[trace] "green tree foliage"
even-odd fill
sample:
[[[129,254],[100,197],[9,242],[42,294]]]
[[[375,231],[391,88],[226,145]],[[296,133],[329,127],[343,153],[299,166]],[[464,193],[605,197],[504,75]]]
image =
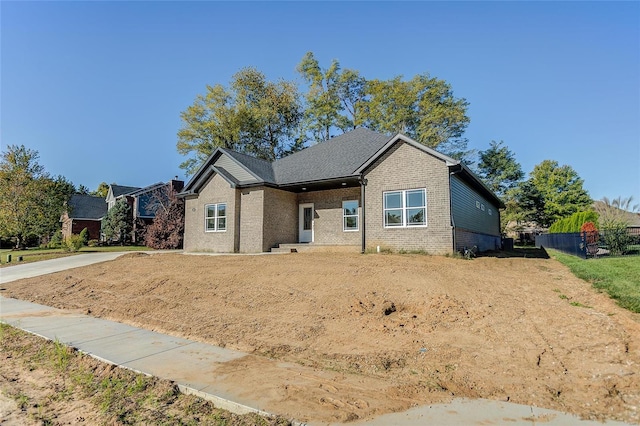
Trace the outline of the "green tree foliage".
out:
[[[545,205],[544,196],[529,179],[508,192],[508,199],[506,203],[507,211],[512,215],[514,220],[518,222],[536,222],[542,226],[546,219],[544,211]]]
[[[516,187],[522,180],[524,176],[521,166],[515,159],[515,155],[505,146],[503,141],[497,142],[491,141],[489,149],[479,152],[479,162],[477,167],[478,173],[490,189],[500,197],[504,197],[508,191]]]
[[[76,193],[82,195],[89,195],[90,193],[89,189],[85,186],[80,184],[76,190]]]
[[[38,152],[27,148],[23,145],[8,145],[0,160],[0,236],[13,239],[17,247],[23,247],[26,238],[31,236],[48,237],[54,233],[59,226],[59,220],[65,204],[75,190],[74,185],[61,176],[52,178],[46,173],[44,167],[38,162],[39,156]]]
[[[558,161],[545,160],[536,165],[530,175],[529,182],[541,196],[544,204],[543,210],[536,213],[537,221],[542,227],[548,227],[554,222],[581,210],[585,210],[593,203],[583,186],[583,181],[574,169],[567,165],[559,166]]]
[[[109,189],[109,185],[105,182],[101,182],[98,186],[96,190],[91,192],[90,195],[106,198],[108,194]]]
[[[333,60],[327,69],[323,69],[311,51],[302,58],[297,68],[308,88],[304,95],[305,105],[301,104],[301,96],[295,84],[287,81],[269,82],[262,73],[253,68],[246,68],[235,74],[228,88],[221,85],[207,86],[205,94],[197,96],[193,104],[181,113],[182,125],[178,133],[177,151],[188,158],[180,165],[189,175],[193,173],[218,146],[272,160],[303,148],[308,141],[321,142],[340,132],[346,132],[362,126],[387,134],[404,133],[425,145],[458,159],[469,159],[475,153],[467,149],[467,139],[463,136],[470,119],[467,115],[468,103],[464,98],[456,98],[451,87],[446,81],[422,73],[406,81],[400,76],[387,80],[366,80],[357,70],[341,69],[338,60]]]
[[[467,150],[467,139],[462,136],[470,120],[467,115],[468,102],[462,98],[456,98],[450,85],[446,82],[422,73],[405,82],[400,76],[390,80],[372,80],[368,82],[369,99],[365,106],[366,116],[365,125],[375,130],[390,133],[403,132],[424,145],[456,158],[466,158],[472,153]]]
[[[245,68],[234,75],[230,87],[226,88],[221,85],[209,86],[205,95],[198,95],[194,103],[181,113],[182,126],[178,133],[177,149],[180,154],[191,156],[179,166],[191,175],[217,147],[227,148],[253,155],[259,158],[273,160],[302,147],[304,142],[300,134],[299,128],[302,118],[302,108],[300,102],[300,96],[296,84],[286,81],[268,82],[263,74],[253,68]]]
[[[339,90],[340,74],[340,64],[334,59],[328,69],[322,70],[312,52],[308,52],[297,67],[298,71],[309,85],[309,89],[305,96],[307,107],[304,113],[305,130],[310,131],[313,139],[317,142],[328,140],[331,136],[331,131],[333,127],[338,125],[342,107]]]
[[[443,80],[425,74],[417,75],[408,81],[399,76],[389,80],[367,80],[354,70],[341,70],[338,61],[334,60],[327,69],[322,69],[312,52],[308,52],[298,66],[298,70],[310,88],[305,96],[307,103],[305,113],[306,129],[310,131],[315,142],[320,142],[330,138],[332,129],[339,129],[343,132],[362,126],[384,133],[393,134],[400,132],[404,133],[425,145],[457,158],[462,158],[470,155],[472,151],[467,151],[467,140],[463,136],[470,119],[466,115],[468,104],[467,100],[454,97],[451,86]]]
[[[114,205],[106,214],[101,223],[101,229],[106,241],[118,241],[123,245],[129,239],[132,228],[132,214],[131,209],[125,199],[119,199]]]
[[[573,233],[580,232],[584,224],[589,222],[594,224],[598,223],[598,214],[592,210],[584,211],[577,212],[568,217],[559,220],[553,223],[549,228],[548,233]]]
[[[601,198],[603,199],[594,203],[594,208],[599,215],[599,220],[600,228],[603,233],[603,238],[604,242],[608,247],[612,254],[624,254],[628,247],[633,241],[633,237],[629,234],[628,229],[634,214],[638,213],[639,205],[632,205],[633,197],[624,198],[620,197],[610,200],[606,197]]]

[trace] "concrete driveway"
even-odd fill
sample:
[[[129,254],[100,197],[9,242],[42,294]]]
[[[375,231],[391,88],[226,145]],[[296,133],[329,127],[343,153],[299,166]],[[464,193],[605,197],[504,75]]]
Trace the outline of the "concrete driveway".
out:
[[[0,283],[6,283],[20,279],[33,277],[75,268],[112,260],[126,253],[131,253],[131,251],[113,252],[85,253],[72,256],[36,262],[14,265],[0,268]]]

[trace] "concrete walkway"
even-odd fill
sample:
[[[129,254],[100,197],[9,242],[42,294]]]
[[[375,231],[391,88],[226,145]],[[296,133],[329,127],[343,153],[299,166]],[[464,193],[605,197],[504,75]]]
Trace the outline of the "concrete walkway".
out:
[[[40,336],[65,343],[101,360],[147,374],[174,381],[184,393],[193,393],[213,402],[217,406],[239,414],[253,412],[268,415],[270,402],[268,391],[258,398],[229,383],[224,366],[253,355],[154,332],[111,321],[0,296],[0,321]],[[522,425],[603,425],[599,422],[583,421],[572,415],[556,411],[498,401],[457,399],[450,403],[418,407],[404,412],[383,415],[370,420],[351,422],[351,424],[376,426],[397,425],[477,425],[497,424]],[[2,269],[25,268],[24,276],[14,272],[8,279],[3,272],[1,281],[17,279],[65,269],[60,269],[65,263],[70,268],[115,258],[122,253],[101,253],[75,256]],[[273,368],[283,370],[283,376],[294,375],[300,386],[318,386],[311,370],[300,373],[302,367],[281,362],[264,360],[264,368]],[[607,425],[625,425],[619,422],[606,422]],[[306,417],[313,418],[313,412],[305,412]],[[325,423],[312,421],[307,423],[312,425]],[[25,267],[39,264],[41,268]]]

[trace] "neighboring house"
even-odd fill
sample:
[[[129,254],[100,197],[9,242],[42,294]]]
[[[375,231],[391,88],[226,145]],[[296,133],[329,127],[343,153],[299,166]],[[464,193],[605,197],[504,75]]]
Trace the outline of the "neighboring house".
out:
[[[68,208],[61,217],[63,238],[67,238],[73,234],[78,234],[86,227],[89,234],[89,239],[100,239],[101,221],[107,211],[107,205],[104,198],[88,195],[73,194],[67,204]]]
[[[139,233],[145,226],[151,224],[153,221],[160,198],[164,196],[165,188],[170,187],[178,193],[184,188],[184,182],[176,178],[166,183],[160,182],[142,188],[136,187],[117,185],[113,184],[109,186],[109,190],[105,200],[110,210],[118,200],[123,199],[128,203],[131,208],[131,216],[133,228],[132,233],[132,242],[139,242],[141,238]]]
[[[308,148],[272,163],[222,148],[217,148],[190,180],[180,195],[185,198],[185,228],[184,249],[189,251],[232,252],[264,252],[280,244],[295,243],[354,246],[362,250],[380,247],[396,250],[418,250],[434,253],[447,253],[476,245],[480,251],[497,249],[501,246],[499,209],[503,204],[469,169],[458,161],[424,146],[401,133],[391,137],[360,128]]]
[[[123,185],[110,184],[109,187],[108,193],[105,199],[109,210],[114,206],[117,200],[124,198],[132,205],[134,199],[130,198],[127,198],[128,195],[141,189],[140,187],[122,186]]]

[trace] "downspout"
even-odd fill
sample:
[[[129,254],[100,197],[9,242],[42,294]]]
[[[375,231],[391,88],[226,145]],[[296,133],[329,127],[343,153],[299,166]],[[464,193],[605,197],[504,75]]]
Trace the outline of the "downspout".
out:
[[[366,212],[365,201],[367,180],[362,174],[360,178],[361,192],[361,210],[362,214],[361,227],[361,253],[364,254],[366,250]]]
[[[455,229],[456,231],[455,221],[453,211],[452,188],[451,181],[452,183],[452,176],[461,172],[462,170],[462,166],[456,171],[450,172],[449,179],[449,183],[450,205],[450,215],[452,230],[453,253],[457,252],[456,251],[456,234]]]

